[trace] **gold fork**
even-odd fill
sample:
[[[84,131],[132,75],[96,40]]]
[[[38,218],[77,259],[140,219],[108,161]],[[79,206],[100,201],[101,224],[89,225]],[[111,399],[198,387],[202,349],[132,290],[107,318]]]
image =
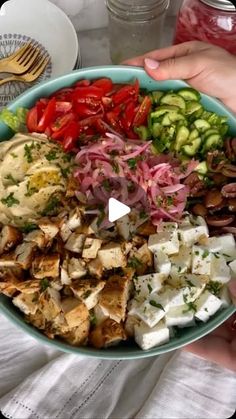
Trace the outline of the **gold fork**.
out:
[[[41,58],[36,61],[28,71],[28,72],[21,75],[17,75],[5,78],[5,79],[0,80],[0,86],[6,83],[16,81],[29,83],[35,81],[42,73],[46,67],[49,61],[49,57],[42,56]]]
[[[0,72],[3,72],[16,74],[20,74],[24,73],[29,70],[35,60],[39,57],[40,53],[40,49],[36,47],[29,43],[27,43],[13,54],[0,60]]]

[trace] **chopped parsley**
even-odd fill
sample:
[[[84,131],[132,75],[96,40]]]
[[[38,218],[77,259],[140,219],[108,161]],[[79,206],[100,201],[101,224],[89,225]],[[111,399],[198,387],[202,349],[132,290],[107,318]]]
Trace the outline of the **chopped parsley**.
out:
[[[26,159],[28,163],[32,163],[33,161],[32,151],[35,147],[34,142],[31,142],[33,143],[29,146],[28,144],[25,144],[24,149],[25,151],[24,156]]]
[[[17,159],[17,155],[13,152],[9,154],[15,159],[16,157]]]
[[[185,310],[183,310],[183,314],[189,312],[189,311],[193,311],[195,312],[197,311],[197,307],[195,303],[193,302],[188,301],[187,296],[188,295],[183,295],[183,297],[184,301],[188,308]]]
[[[68,178],[68,176],[70,172],[70,167],[68,167],[64,168],[60,167],[61,172],[63,177],[66,178]]]
[[[168,196],[167,199],[167,206],[172,206],[174,201],[173,202],[173,197]]]
[[[137,165],[137,159],[135,158],[131,158],[127,160],[127,161],[129,168],[133,170],[136,169]]]
[[[90,312],[90,321],[91,325],[95,327],[97,323],[97,319],[94,313],[95,312]]]
[[[151,292],[152,294],[153,289],[151,285],[148,283],[147,286],[150,294]]]
[[[20,227],[22,228],[20,228],[23,233],[28,233],[38,228],[38,226],[36,224],[32,223],[26,223],[22,226]]]
[[[158,303],[154,300],[150,300],[150,305],[159,309],[163,310],[164,312],[164,310],[163,306],[159,303]]]
[[[48,201],[46,206],[42,212],[42,216],[46,216],[52,214],[56,214],[54,213],[58,212],[58,207],[60,203],[59,199],[57,197],[53,196]]]
[[[48,161],[51,161],[57,159],[57,150],[50,150],[45,156]]]
[[[36,187],[30,187],[29,181],[27,184],[27,192],[25,194],[26,197],[30,197],[36,193],[40,192],[39,191]]]
[[[9,194],[6,198],[2,198],[1,201],[2,203],[8,207],[11,207],[20,203],[20,201],[14,197],[14,193],[13,192]]]
[[[116,161],[113,161],[112,164],[113,171],[117,174],[119,174],[120,170],[119,165]]]
[[[139,215],[141,219],[143,219],[147,218],[147,213],[144,209],[142,210],[141,210]]]
[[[73,154],[69,153],[65,153],[67,154],[63,154],[62,158],[64,162],[70,162],[72,160],[73,156]]]
[[[18,185],[19,184],[19,180],[18,182],[11,174],[7,174],[9,175],[5,176],[5,179],[10,181],[12,184],[13,185]]]
[[[111,191],[111,187],[110,183],[108,179],[105,179],[102,183],[102,185],[106,191],[109,191],[107,192]]]
[[[187,283],[189,287],[194,287],[194,284],[189,280],[187,280],[186,283]]]
[[[50,282],[49,282],[48,278],[43,278],[40,282],[40,288],[41,292],[43,292],[50,286]]]
[[[216,281],[210,281],[206,286],[206,290],[207,290],[216,296],[219,296],[220,292],[222,288],[222,284],[220,282]]]
[[[134,256],[128,260],[128,262],[127,266],[131,268],[136,269],[141,266],[142,266],[142,262],[136,257]]]
[[[209,255],[209,251],[206,249],[205,249],[202,255],[203,260],[204,259],[208,257]]]

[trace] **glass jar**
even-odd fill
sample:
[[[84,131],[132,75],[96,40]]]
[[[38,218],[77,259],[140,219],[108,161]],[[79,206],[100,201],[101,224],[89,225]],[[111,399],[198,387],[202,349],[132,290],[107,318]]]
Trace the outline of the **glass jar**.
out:
[[[163,31],[165,17],[169,4],[169,0],[106,0],[106,5],[109,13],[109,30],[110,52],[112,62],[116,64],[128,58],[130,58],[160,47]]]
[[[236,54],[236,8],[230,1],[226,0],[184,0],[183,4],[179,12],[174,40],[174,44],[176,44],[192,40],[199,40],[220,46],[226,49],[231,53]]]

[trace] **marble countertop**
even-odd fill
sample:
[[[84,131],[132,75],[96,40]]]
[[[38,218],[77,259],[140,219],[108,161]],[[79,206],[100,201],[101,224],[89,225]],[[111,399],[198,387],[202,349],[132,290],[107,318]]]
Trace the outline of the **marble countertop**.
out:
[[[78,38],[80,47],[82,63],[82,67],[87,67],[101,65],[107,65],[111,64],[109,52],[109,45],[108,28],[102,28],[100,29],[95,29],[84,31],[78,31]],[[175,26],[175,17],[167,17],[166,23],[162,41],[162,46],[166,46],[171,45]]]

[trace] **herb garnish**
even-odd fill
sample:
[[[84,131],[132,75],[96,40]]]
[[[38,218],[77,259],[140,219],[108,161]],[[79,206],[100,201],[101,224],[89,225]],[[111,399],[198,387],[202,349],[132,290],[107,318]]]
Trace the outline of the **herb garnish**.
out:
[[[43,292],[50,286],[50,282],[49,282],[48,278],[43,278],[40,282],[40,288],[41,292]]]
[[[24,157],[26,157],[26,159],[28,163],[32,163],[33,161],[32,151],[35,147],[34,142],[31,142],[33,143],[29,146],[28,144],[25,144],[24,149],[25,150]]]
[[[134,256],[128,260],[128,262],[127,266],[131,268],[137,269],[138,267],[142,266],[142,262],[136,257]]]
[[[11,181],[12,184],[14,185],[18,185],[19,184],[19,180],[18,182],[11,174],[9,174],[5,176],[5,179]]]
[[[149,302],[151,306],[155,307],[164,311],[165,311],[163,307],[160,303],[158,303],[154,300],[150,300],[150,302]]]
[[[38,228],[38,226],[36,224],[32,223],[26,223],[22,226],[20,227],[22,228],[20,228],[23,233],[28,233]]]
[[[13,207],[11,206],[16,205],[20,203],[20,201],[14,197],[14,193],[13,192],[9,194],[6,198],[2,198],[1,201],[2,203],[8,207]]]
[[[57,150],[50,150],[45,156],[48,161],[51,161],[57,159]]]
[[[222,284],[220,282],[216,281],[210,281],[206,286],[206,290],[207,290],[216,296],[219,296],[220,292],[222,288]]]
[[[153,289],[151,285],[148,283],[147,286],[150,294],[151,292],[152,294]]]
[[[206,249],[205,249],[202,255],[203,260],[204,259],[208,257],[209,255],[209,251]]]
[[[185,310],[183,310],[183,314],[189,312],[189,311],[193,311],[195,312],[197,311],[197,307],[195,303],[193,302],[188,301],[187,296],[188,295],[183,295],[183,299],[188,308]]]
[[[127,160],[127,161],[129,168],[133,170],[136,169],[137,163],[137,159],[135,158],[131,158]]]
[[[112,165],[113,171],[118,174],[119,174],[120,170],[118,163],[115,161],[113,161],[111,165]]]
[[[53,214],[58,211],[58,207],[60,203],[59,199],[56,197],[54,196],[49,199],[47,204],[43,211],[42,212],[42,216],[47,216],[45,215]]]

